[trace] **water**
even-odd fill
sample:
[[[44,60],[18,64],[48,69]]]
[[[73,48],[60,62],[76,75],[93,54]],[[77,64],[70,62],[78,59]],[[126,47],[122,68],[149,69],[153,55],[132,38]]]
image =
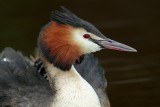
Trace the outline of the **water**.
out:
[[[105,69],[108,82],[108,87],[107,91],[112,107],[159,107],[160,95],[160,53],[160,35],[160,26],[160,16],[159,12],[160,9],[159,2],[155,0],[150,1],[142,0],[100,0],[99,1],[93,0],[66,1],[58,0],[60,1],[52,1],[34,0],[20,1],[16,0],[12,1],[5,1],[1,1],[0,6],[0,50],[7,46],[9,46],[21,51],[28,56],[34,53],[36,46],[37,37],[41,27],[48,22],[50,12],[61,5],[66,6],[79,16],[91,22],[95,25],[105,34],[110,38],[120,42],[124,43],[133,47],[139,51],[136,53],[129,53],[106,50],[96,53],[96,56],[99,57],[101,63]]]

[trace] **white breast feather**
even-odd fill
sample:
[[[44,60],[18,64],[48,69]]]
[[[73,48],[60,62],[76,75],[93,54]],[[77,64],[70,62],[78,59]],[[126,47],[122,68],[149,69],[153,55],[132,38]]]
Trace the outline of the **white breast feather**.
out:
[[[70,71],[65,71],[67,72],[61,71],[57,68],[52,66],[53,67],[48,67],[50,72],[50,74],[54,79],[55,85],[56,91],[57,89],[55,97],[53,101],[52,107],[101,107],[99,100],[99,99],[96,93],[90,84],[80,76],[73,66],[72,67]]]

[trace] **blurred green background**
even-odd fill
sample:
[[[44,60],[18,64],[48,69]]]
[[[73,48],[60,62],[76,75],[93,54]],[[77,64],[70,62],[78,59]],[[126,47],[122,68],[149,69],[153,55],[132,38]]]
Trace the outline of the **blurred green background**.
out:
[[[105,69],[108,82],[108,86],[107,91],[112,107],[160,107],[160,41],[160,1],[156,0],[27,0],[23,1],[17,0],[1,0],[0,3],[0,51],[6,47],[12,47],[23,52],[24,54],[28,56],[33,53],[36,48],[37,44],[37,38],[39,34],[40,28],[50,21],[50,14],[52,10],[58,9],[62,5],[73,11],[77,15],[82,18],[92,23],[101,30],[103,34],[112,39],[126,44],[131,46],[137,49],[139,53],[129,53],[106,50],[96,53],[96,56],[99,57],[101,63]]]

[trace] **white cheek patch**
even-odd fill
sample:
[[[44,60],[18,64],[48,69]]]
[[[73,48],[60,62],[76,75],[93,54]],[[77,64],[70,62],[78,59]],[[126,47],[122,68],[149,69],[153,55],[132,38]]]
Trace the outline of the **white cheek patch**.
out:
[[[84,34],[90,34],[83,29],[78,29],[74,31],[73,34],[73,41],[74,41],[76,45],[78,45],[83,53],[85,54],[98,51],[101,50],[101,47],[95,43],[86,38],[83,37]]]

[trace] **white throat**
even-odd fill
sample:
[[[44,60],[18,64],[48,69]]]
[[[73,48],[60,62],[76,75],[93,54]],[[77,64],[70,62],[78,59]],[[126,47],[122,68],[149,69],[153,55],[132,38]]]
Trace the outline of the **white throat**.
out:
[[[90,84],[85,80],[81,77],[74,67],[74,66],[68,71],[65,72],[55,67],[52,66],[54,65],[50,65],[46,68],[48,69],[49,80],[51,84],[52,82],[50,81],[54,81],[54,88],[56,89],[56,93],[51,107],[101,107],[99,100],[99,99],[96,93]]]

